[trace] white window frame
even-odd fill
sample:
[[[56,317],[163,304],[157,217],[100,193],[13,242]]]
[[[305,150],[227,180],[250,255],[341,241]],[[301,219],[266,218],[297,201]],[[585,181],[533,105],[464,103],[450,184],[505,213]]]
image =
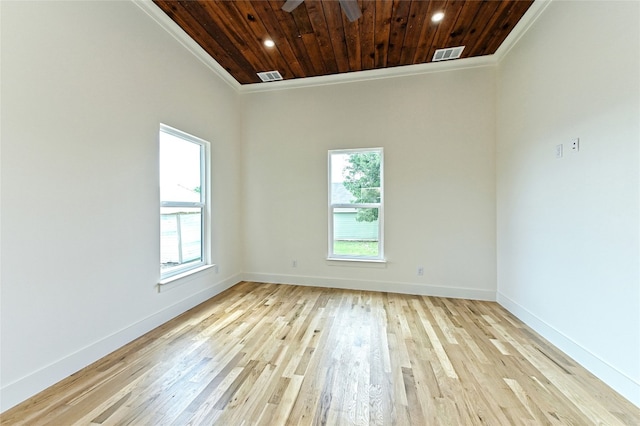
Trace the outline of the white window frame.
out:
[[[346,149],[329,150],[328,154],[328,254],[327,260],[357,261],[366,262],[386,262],[384,254],[384,151],[381,146],[376,148]],[[380,156],[380,203],[362,203],[332,204],[332,155],[339,154],[365,153],[367,152],[379,152]],[[364,256],[334,254],[334,210],[340,208],[378,208],[378,256]]]
[[[160,199],[160,213],[163,207],[201,208],[201,257],[200,261],[186,263],[169,269],[161,270],[160,284],[164,284],[176,279],[199,271],[206,267],[211,266],[211,262],[210,249],[211,245],[210,226],[210,196],[209,192],[210,174],[210,142],[164,124],[160,124],[159,138],[163,132],[188,142],[194,143],[200,147],[200,202],[186,202]]]

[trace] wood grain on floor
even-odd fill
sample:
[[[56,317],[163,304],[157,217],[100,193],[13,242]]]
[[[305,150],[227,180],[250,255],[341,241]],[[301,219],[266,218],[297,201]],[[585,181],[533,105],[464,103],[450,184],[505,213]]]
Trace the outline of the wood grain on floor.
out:
[[[398,294],[243,282],[154,330],[1,415],[1,425],[311,425],[451,425],[640,424],[640,411],[519,321],[496,303]]]

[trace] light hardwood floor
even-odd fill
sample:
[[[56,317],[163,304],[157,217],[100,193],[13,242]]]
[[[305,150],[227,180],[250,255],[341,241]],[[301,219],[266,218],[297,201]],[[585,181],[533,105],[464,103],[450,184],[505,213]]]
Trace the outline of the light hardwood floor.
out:
[[[626,401],[495,303],[430,297],[269,284],[241,283],[136,340],[3,414],[1,425],[17,424],[86,425],[286,425],[303,424],[447,425],[640,424],[640,409]]]

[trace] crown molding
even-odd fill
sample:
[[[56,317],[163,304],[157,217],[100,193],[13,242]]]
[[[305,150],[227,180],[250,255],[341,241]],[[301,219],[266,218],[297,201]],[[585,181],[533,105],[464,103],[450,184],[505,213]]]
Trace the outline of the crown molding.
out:
[[[151,0],[130,0],[134,3],[219,77],[238,93],[251,93],[282,90],[340,84],[419,75],[439,72],[495,66],[502,60],[540,16],[553,0],[535,0],[531,6],[494,54],[484,56],[446,61],[343,73],[323,76],[302,78],[263,83],[241,85],[198,44]]]
[[[460,59],[440,62],[409,65],[328,75],[270,82],[241,85],[239,89],[239,93],[251,93],[321,86],[367,81],[419,75],[448,71],[492,66],[496,65],[496,61],[492,54],[486,56]]]

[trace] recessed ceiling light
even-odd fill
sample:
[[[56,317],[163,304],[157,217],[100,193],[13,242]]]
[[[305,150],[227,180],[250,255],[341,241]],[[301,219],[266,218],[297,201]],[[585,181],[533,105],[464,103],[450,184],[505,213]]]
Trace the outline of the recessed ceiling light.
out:
[[[444,17],[444,13],[442,12],[438,12],[434,14],[431,19],[433,22],[437,22],[441,21]]]
[[[273,47],[275,46],[275,42],[274,41],[270,39],[267,39],[263,42],[266,47]]]

